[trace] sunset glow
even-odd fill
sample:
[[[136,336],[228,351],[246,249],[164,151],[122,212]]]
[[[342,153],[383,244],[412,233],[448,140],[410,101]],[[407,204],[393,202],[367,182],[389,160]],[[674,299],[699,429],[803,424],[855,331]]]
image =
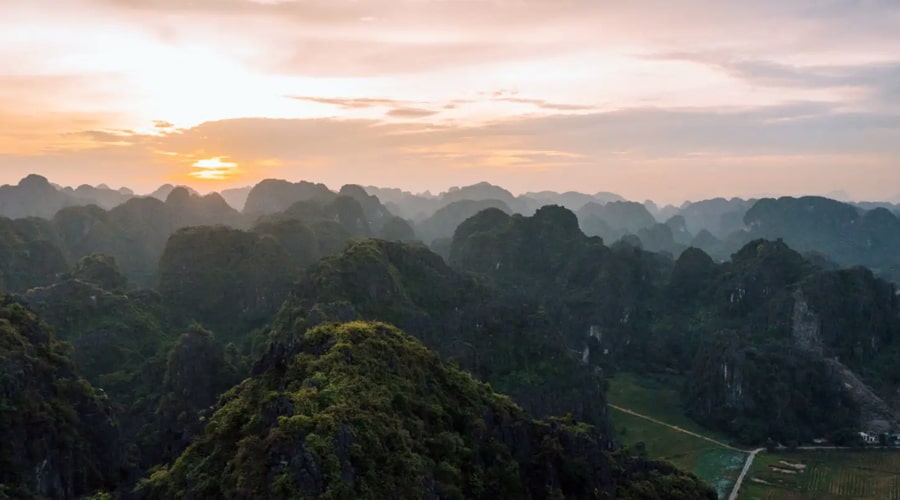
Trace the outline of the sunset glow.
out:
[[[223,157],[214,157],[216,158],[203,159],[196,161],[192,166],[196,169],[188,175],[194,178],[201,180],[226,180],[235,174],[238,164],[233,162],[223,161]]]
[[[540,189],[614,191],[631,198],[677,202],[699,197],[846,191],[863,200],[890,196],[900,189],[900,57],[900,8],[889,2],[731,2],[691,0],[676,5],[658,0],[622,3],[591,0],[559,2],[496,0],[352,0],[182,2],[177,0],[69,0],[55,4],[52,15],[38,2],[10,0],[0,6],[0,183],[13,183],[28,173],[38,172],[59,183],[106,182],[148,191],[165,182],[194,182],[198,188],[252,183],[267,177],[317,181],[337,187],[345,183],[391,185],[418,192],[486,180],[519,192]]]

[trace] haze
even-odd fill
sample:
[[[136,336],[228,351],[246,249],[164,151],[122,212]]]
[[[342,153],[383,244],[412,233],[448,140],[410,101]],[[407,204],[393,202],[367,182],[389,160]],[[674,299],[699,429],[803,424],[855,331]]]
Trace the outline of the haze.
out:
[[[14,183],[29,173],[39,173],[60,184],[105,183],[146,192],[163,183],[183,183],[205,191],[252,184],[264,178],[306,179],[334,186],[352,183],[437,191],[485,180],[519,192],[541,190],[615,191],[629,198],[668,202],[722,196],[826,194],[840,189],[856,199],[888,199],[900,190],[900,7],[894,1],[688,1],[406,0],[195,0],[62,0],[54,3],[5,0],[0,5],[0,183]]]

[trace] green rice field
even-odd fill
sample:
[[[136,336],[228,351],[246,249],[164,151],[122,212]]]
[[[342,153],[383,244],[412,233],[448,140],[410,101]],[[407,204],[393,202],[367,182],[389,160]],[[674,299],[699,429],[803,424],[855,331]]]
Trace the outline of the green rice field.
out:
[[[690,471],[717,489],[720,498],[727,498],[744,464],[747,454],[679,431],[663,425],[611,408],[610,419],[616,430],[618,439],[625,445],[634,448],[637,443],[643,442],[649,457],[668,461],[682,469]],[[609,402],[614,405],[627,408],[670,425],[724,442],[724,438],[703,429],[685,416],[681,407],[678,393],[665,384],[643,377],[626,373],[621,373],[610,379]]]
[[[774,500],[817,499],[827,500],[848,499],[900,500],[900,451],[889,450],[846,451],[842,450],[818,450],[777,453],[762,453],[758,455],[741,489],[740,500]]]

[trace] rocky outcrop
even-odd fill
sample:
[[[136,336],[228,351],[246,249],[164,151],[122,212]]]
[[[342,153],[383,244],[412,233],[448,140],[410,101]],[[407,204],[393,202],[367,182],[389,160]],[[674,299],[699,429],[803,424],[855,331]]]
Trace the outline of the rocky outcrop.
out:
[[[826,347],[822,333],[822,318],[813,308],[803,290],[799,288],[792,295],[794,302],[792,318],[792,336],[794,344],[800,349],[822,359],[827,364],[860,409],[860,428],[874,432],[887,432],[897,428],[900,423],[900,413],[893,409],[866,383],[852,370],[840,361],[840,356],[825,357]],[[850,345],[870,356],[875,356],[884,343],[890,340],[887,334],[874,329],[868,330],[841,331],[831,332],[832,343],[842,342]],[[878,299],[877,286],[870,274],[856,270],[834,272],[832,275],[848,279],[853,278],[866,284],[866,287],[858,287]],[[825,312],[827,317],[839,316],[843,318],[848,316],[837,303],[832,305],[834,310]],[[875,307],[869,306],[868,317],[874,317],[880,311]],[[815,283],[820,286],[829,282],[824,279],[818,279]],[[859,300],[860,297],[843,299],[844,301]],[[834,330],[836,321],[827,327]],[[889,310],[891,306],[885,305],[884,309]],[[869,280],[860,280],[859,275]]]
[[[799,289],[793,293],[794,305],[792,319],[792,331],[794,342],[799,348],[816,354],[821,355],[823,351],[822,340],[820,334],[820,317],[812,311],[807,300],[802,291]]]
[[[715,498],[715,494],[692,476],[677,471],[669,465],[607,454],[603,441],[592,428],[563,418],[537,422],[509,400],[460,370],[445,364],[418,342],[389,325],[359,322],[340,325],[331,324],[305,331],[281,331],[278,352],[271,351],[256,375],[229,392],[202,435],[172,466],[153,475],[138,492],[148,498],[429,498],[512,498],[533,499],[556,498]]]
[[[78,376],[65,345],[55,340],[38,318],[20,305],[9,303],[8,299],[0,298],[0,497],[74,499],[101,489],[112,489],[124,476],[127,461],[120,444],[119,431],[110,406],[102,393],[93,389],[88,382]]]
[[[900,412],[892,408],[852,371],[835,359],[824,360],[839,378],[843,386],[850,394],[860,409],[860,428],[870,432],[880,433],[892,431],[900,427]]]
[[[182,335],[169,354],[162,386],[162,397],[156,409],[156,421],[152,424],[153,436],[145,436],[145,446],[153,450],[143,450],[142,459],[148,466],[170,461],[179,455],[203,429],[206,418],[220,395],[240,380],[241,371],[232,356],[227,355],[221,344],[216,342],[211,332],[195,327]]]
[[[743,443],[752,444],[764,442],[769,438],[778,442],[808,442],[817,437],[827,436],[839,429],[854,428],[858,425],[860,412],[855,400],[843,383],[838,369],[814,354],[791,347],[781,346],[754,346],[746,338],[735,332],[722,332],[702,348],[697,355],[684,389],[687,413],[701,424],[730,433]]]

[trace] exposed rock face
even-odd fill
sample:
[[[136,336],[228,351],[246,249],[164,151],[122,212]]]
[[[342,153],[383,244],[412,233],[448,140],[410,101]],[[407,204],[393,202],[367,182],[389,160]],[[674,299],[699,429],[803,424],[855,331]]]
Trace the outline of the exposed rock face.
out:
[[[866,430],[880,433],[890,431],[900,423],[900,413],[894,410],[849,368],[841,362],[839,356],[824,359],[860,409],[860,426]],[[792,337],[797,347],[818,357],[823,357],[825,350],[822,334],[822,320],[819,314],[814,311],[802,289],[798,289],[793,293],[794,305],[792,317]],[[856,339],[857,348],[866,352],[873,357],[883,342],[883,332],[873,331],[842,331],[832,332],[831,336],[837,339],[847,338]],[[857,275],[872,278],[858,271],[842,271],[834,274],[845,277]],[[847,316],[837,311],[826,311],[827,316]],[[877,288],[870,284],[868,293]],[[828,327],[835,331],[835,324]],[[825,282],[821,279],[817,283]]]
[[[836,360],[832,359],[824,360],[837,375],[846,390],[850,393],[860,410],[860,425],[864,430],[879,433],[891,431],[900,426],[900,413],[893,409],[853,372],[848,368]]]
[[[820,355],[823,353],[822,340],[820,334],[820,317],[811,310],[802,290],[798,289],[793,293],[794,305],[792,317],[792,331],[794,340],[797,346],[802,349]]]
[[[239,369],[232,360],[228,358],[221,344],[217,344],[211,332],[196,327],[182,335],[169,354],[163,385],[163,396],[155,412],[157,420],[154,424],[155,437],[146,440],[153,444],[153,450],[142,457],[148,464],[164,463],[177,457],[203,429],[207,410],[211,409],[220,395],[240,380]]]
[[[816,355],[799,349],[773,346],[762,348],[754,346],[735,332],[722,332],[699,353],[685,388],[687,412],[701,424],[728,431],[745,443],[760,443],[770,438],[780,442],[807,442],[817,437],[826,436],[838,429],[854,428],[859,420],[859,410],[849,390],[843,384],[839,370]]]

